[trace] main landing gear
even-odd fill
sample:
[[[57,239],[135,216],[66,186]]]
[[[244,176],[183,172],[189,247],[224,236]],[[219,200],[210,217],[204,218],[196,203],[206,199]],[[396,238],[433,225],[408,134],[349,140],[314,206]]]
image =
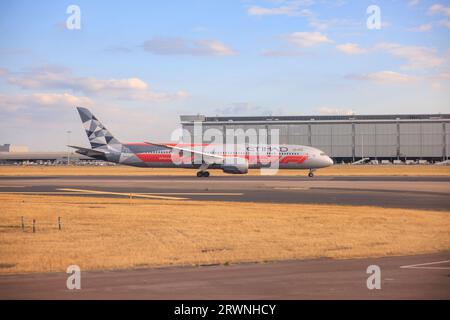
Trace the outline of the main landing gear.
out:
[[[311,178],[315,177],[314,176],[314,172],[315,170],[314,169],[310,169],[310,173],[309,171],[308,176]]]
[[[209,177],[210,175],[211,174],[207,171],[198,171],[197,173],[197,177]]]
[[[200,167],[199,166],[199,171],[197,173],[197,177],[209,177],[209,175],[210,175],[208,171],[206,171],[209,166],[209,164],[205,163],[204,161]]]

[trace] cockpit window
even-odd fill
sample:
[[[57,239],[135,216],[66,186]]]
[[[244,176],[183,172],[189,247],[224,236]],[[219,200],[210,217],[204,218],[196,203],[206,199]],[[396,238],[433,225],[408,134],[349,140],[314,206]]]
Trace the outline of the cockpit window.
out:
[[[326,154],[322,152],[322,153],[319,154],[322,156],[326,156]]]

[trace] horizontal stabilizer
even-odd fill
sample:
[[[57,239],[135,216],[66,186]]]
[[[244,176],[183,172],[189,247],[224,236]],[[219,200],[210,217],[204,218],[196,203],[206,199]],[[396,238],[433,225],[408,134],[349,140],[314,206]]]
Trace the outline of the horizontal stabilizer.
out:
[[[75,152],[89,157],[96,158],[100,158],[98,157],[104,158],[105,156],[105,152],[103,152],[95,150],[82,147],[68,145],[70,146],[67,146],[76,149],[76,151]]]

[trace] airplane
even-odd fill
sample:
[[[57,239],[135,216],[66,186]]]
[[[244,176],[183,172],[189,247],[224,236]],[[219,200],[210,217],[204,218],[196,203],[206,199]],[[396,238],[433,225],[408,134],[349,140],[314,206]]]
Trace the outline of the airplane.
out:
[[[270,159],[277,158],[277,169],[305,169],[309,170],[308,176],[312,178],[316,169],[328,167],[333,165],[333,160],[321,150],[309,146],[295,145],[282,145],[246,146],[240,151],[230,151],[226,148],[213,149],[208,152],[204,150],[205,144],[195,144],[155,143],[150,142],[134,143],[122,143],[114,137],[106,127],[85,107],[77,107],[78,111],[92,149],[69,145],[78,153],[92,158],[129,166],[156,168],[184,168],[197,169],[197,177],[209,177],[208,169],[222,169],[224,173],[235,174],[248,174],[248,169],[270,167]],[[269,160],[264,161],[263,156],[267,156]]]

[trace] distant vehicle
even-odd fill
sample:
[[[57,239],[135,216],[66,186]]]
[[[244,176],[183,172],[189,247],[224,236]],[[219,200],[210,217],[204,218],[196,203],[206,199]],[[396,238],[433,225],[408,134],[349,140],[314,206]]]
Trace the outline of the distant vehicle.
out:
[[[204,145],[193,144],[155,143],[150,142],[136,143],[122,143],[113,136],[106,128],[87,108],[77,107],[80,116],[92,149],[82,147],[70,146],[78,153],[92,158],[131,166],[157,168],[189,168],[198,170],[197,177],[209,177],[208,169],[222,169],[225,173],[234,174],[248,174],[248,169],[270,167],[270,163],[265,162],[263,155],[270,159],[276,158],[278,169],[309,169],[308,177],[313,177],[315,170],[333,165],[333,160],[321,150],[308,146],[295,145],[263,146],[247,146],[243,152],[237,151],[228,152],[229,148],[225,150],[214,149],[210,152],[203,152]],[[184,161],[173,161],[178,158]],[[235,151],[238,148],[230,148]]]

